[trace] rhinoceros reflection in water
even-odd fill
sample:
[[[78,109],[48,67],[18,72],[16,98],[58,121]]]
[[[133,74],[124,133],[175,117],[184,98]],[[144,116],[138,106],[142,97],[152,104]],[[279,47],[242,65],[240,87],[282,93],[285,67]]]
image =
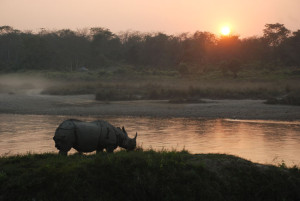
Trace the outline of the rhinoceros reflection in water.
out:
[[[67,155],[67,152],[72,148],[76,149],[79,152],[91,152],[96,150],[98,152],[104,149],[108,152],[112,152],[119,146],[129,151],[135,149],[136,145],[137,132],[133,139],[129,138],[124,128],[115,127],[105,121],[101,120],[90,122],[85,122],[78,120],[74,119],[70,119],[62,122],[56,130],[53,140],[55,141],[55,146],[59,151],[60,154]]]

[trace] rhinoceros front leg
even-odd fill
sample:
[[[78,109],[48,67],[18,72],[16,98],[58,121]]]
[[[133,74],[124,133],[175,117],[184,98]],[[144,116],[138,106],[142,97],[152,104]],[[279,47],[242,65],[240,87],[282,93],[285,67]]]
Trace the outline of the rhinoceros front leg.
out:
[[[61,151],[60,149],[59,153],[60,155],[64,155],[67,156],[67,151]]]
[[[106,151],[109,153],[113,153],[114,149],[115,149],[114,146],[108,146],[107,148],[106,146]]]

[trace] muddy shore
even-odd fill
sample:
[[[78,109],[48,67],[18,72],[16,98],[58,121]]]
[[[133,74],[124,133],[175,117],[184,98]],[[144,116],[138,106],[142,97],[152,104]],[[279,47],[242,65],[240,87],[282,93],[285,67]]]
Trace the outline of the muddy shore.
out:
[[[182,117],[205,118],[221,118],[244,119],[282,120],[300,120],[300,106],[274,105],[263,104],[264,100],[212,100],[206,99],[204,103],[185,103],[173,104],[163,100],[159,101],[148,100],[132,101],[124,101],[106,102],[96,101],[94,95],[57,96],[49,95],[42,95],[34,93],[17,93],[19,94],[0,93],[0,113],[18,114],[61,115],[82,115],[86,116],[90,115],[105,116],[139,116],[162,117]]]

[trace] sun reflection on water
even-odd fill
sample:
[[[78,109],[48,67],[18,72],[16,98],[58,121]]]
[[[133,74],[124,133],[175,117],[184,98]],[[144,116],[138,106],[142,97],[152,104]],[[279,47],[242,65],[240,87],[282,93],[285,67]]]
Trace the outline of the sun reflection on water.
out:
[[[57,152],[52,139],[56,128],[64,119],[75,118],[82,120],[91,121],[98,119],[104,119],[116,126],[124,126],[131,137],[138,131],[138,145],[142,145],[143,149],[152,148],[157,150],[166,149],[173,149],[180,150],[185,149],[192,153],[223,153],[236,155],[250,160],[254,162],[278,164],[284,160],[287,165],[300,165],[300,122],[294,122],[269,121],[253,120],[212,119],[178,118],[115,117],[82,117],[35,115],[22,115],[0,114],[0,155],[24,154],[28,152],[40,153],[49,152]],[[75,153],[74,149],[71,153]]]

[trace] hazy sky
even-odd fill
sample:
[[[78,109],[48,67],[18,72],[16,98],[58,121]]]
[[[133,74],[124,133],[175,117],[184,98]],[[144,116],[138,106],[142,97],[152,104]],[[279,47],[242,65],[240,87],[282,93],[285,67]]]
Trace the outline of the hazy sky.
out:
[[[68,28],[75,30],[77,29],[95,27],[105,27],[116,33],[121,31],[132,30],[147,32],[155,32],[160,31],[169,34],[178,34],[183,32],[208,31],[219,35],[220,26],[227,24],[232,27],[234,33],[245,37],[257,35],[262,35],[262,30],[266,23],[283,23],[289,29],[293,31],[300,29],[300,0],[0,0],[0,26],[8,25],[21,30],[29,30],[38,31],[41,27],[52,30]]]

